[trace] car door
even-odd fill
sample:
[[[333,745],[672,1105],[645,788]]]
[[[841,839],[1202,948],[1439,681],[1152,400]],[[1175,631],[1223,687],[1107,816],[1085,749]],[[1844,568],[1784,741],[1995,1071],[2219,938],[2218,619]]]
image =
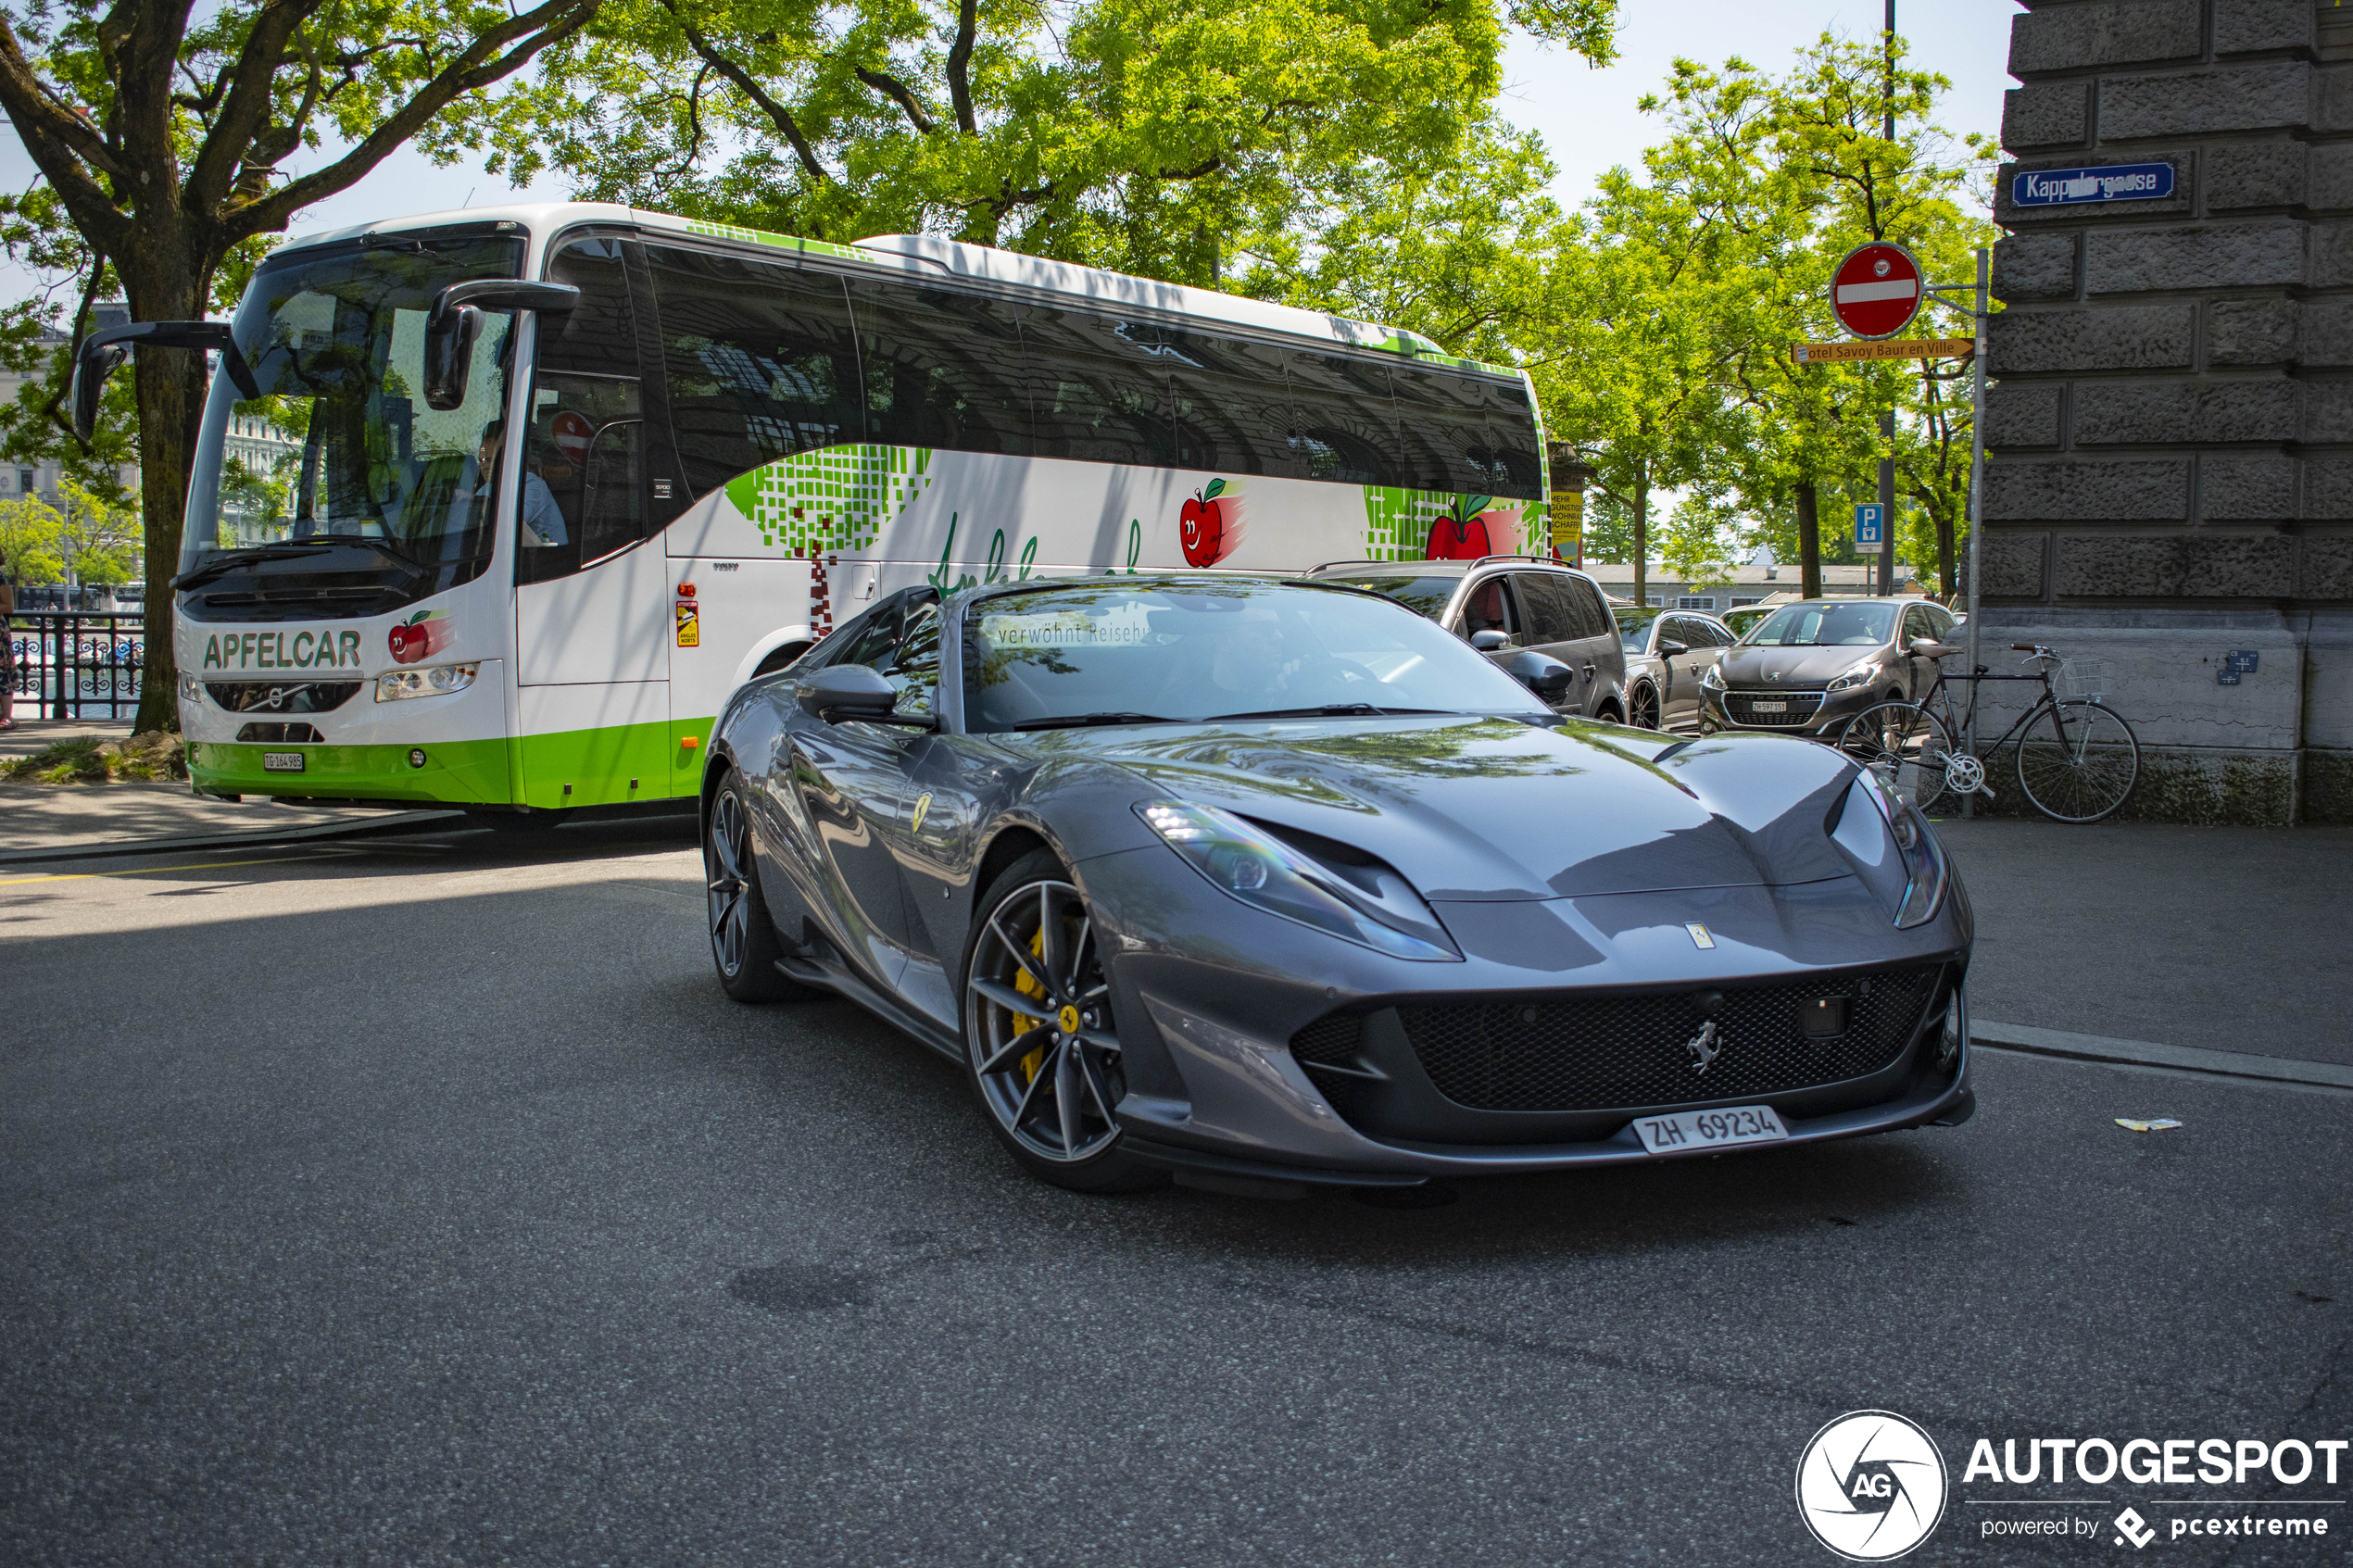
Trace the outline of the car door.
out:
[[[1558,660],[1575,673],[1576,680],[1554,707],[1564,713],[1586,712],[1593,661],[1582,652],[1579,612],[1567,589],[1567,580],[1563,574],[1529,571],[1510,574],[1514,597],[1522,617],[1522,646]]]
[[[905,791],[906,753],[923,735],[919,731],[860,721],[830,723],[800,711],[794,704],[785,734],[789,754],[771,775],[771,786],[787,794],[782,810],[797,823],[806,872],[845,958],[869,980],[896,991],[904,973],[909,947],[909,920],[903,880],[892,849],[899,823],[912,811]],[[855,628],[845,628],[850,639],[839,654],[821,659],[820,665],[864,664],[888,673],[903,639],[910,599],[934,592],[925,587],[887,599]]]
[[[1692,642],[1693,634],[1684,617],[1669,612],[1659,617],[1653,636],[1652,650],[1662,674],[1661,727],[1675,730],[1697,720],[1699,671]],[[1683,652],[1669,652],[1670,645],[1680,645]]]
[[[1466,590],[1452,630],[1467,641],[1483,630],[1502,632],[1506,640],[1504,648],[1490,652],[1488,657],[1500,665],[1521,645],[1522,622],[1507,574],[1495,573],[1473,581]]]
[[[1603,703],[1614,696],[1622,714],[1627,694],[1627,670],[1622,638],[1598,585],[1583,575],[1566,572],[1554,574],[1576,611],[1579,635],[1576,645],[1578,668],[1584,691],[1584,713],[1597,717]]]
[[[1913,655],[1910,650],[1914,640],[1937,641],[1937,630],[1924,605],[1916,604],[1906,607],[1902,619],[1896,652],[1898,657],[1895,667],[1906,671],[1905,689],[1906,696],[1919,697],[1927,693],[1936,678],[1936,662],[1933,659]]]

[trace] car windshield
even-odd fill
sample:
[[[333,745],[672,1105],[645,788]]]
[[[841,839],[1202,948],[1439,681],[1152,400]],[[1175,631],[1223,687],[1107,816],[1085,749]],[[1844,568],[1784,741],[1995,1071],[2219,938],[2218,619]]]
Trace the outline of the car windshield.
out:
[[[1441,616],[1462,581],[1461,576],[1436,576],[1415,574],[1353,576],[1333,579],[1353,587],[1365,589],[1396,599],[1418,614],[1435,620]]]
[[[1897,606],[1887,603],[1792,603],[1776,610],[1743,639],[1743,646],[1880,646],[1889,643]]]
[[[1657,614],[1620,610],[1615,616],[1625,652],[1629,655],[1642,655],[1647,651],[1650,630],[1657,619]]]
[[[384,572],[409,574],[486,557],[490,550],[491,476],[481,465],[505,406],[514,317],[494,311],[483,317],[461,406],[446,411],[430,408],[423,397],[425,324],[439,290],[464,278],[515,275],[522,246],[515,238],[476,235],[307,248],[263,264],[240,307],[232,330],[264,394],[252,401],[238,398],[225,373],[217,374],[199,438],[181,565],[184,574],[242,549],[363,541]],[[367,558],[354,550],[339,565],[363,568]]]
[[[984,598],[963,616],[963,684],[968,728],[983,733],[1107,720],[1191,721],[1243,715],[1364,709],[1547,716],[1549,712],[1501,669],[1428,620],[1367,596],[1294,583],[1183,577],[1088,581]]]

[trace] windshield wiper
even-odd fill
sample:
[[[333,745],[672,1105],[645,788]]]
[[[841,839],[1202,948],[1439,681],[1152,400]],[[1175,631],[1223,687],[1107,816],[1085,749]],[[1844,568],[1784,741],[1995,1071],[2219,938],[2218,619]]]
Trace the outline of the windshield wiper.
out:
[[[371,536],[356,534],[329,533],[310,536],[316,543],[323,545],[351,545],[364,546],[377,551],[409,568],[414,571],[422,572],[430,570],[424,564],[384,540]]]
[[[331,534],[315,536],[304,541],[250,546],[232,552],[172,579],[171,586],[182,591],[201,586],[244,567],[273,561],[297,559],[333,545],[359,545],[376,550],[405,567],[413,574],[429,571],[426,566],[384,541],[363,535]]]
[[[1026,731],[1105,725],[1185,722],[1189,721],[1163,716],[1129,711],[1102,711],[1077,715],[1034,718],[1014,722],[1010,728],[1015,731]]]
[[[1368,703],[1353,702],[1290,709],[1219,714],[1200,721],[1205,722],[1229,721],[1355,716],[1385,717],[1412,715],[1455,714],[1461,710],[1416,708],[1380,708]]]

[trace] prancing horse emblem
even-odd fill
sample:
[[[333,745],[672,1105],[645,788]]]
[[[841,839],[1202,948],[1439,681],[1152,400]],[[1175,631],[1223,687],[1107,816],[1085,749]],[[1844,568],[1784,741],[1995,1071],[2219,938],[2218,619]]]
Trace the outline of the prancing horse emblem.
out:
[[[1717,1043],[1718,1039],[1718,1026],[1716,1021],[1710,1020],[1705,1022],[1699,1034],[1686,1043],[1686,1049],[1697,1058],[1693,1065],[1695,1073],[1704,1073],[1710,1063],[1721,1054],[1721,1046]]]

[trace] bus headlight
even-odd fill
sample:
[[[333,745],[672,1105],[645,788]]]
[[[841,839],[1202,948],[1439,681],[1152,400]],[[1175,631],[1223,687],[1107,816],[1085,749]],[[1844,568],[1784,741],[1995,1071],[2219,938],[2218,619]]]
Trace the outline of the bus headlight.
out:
[[[380,702],[454,693],[464,690],[473,683],[479,667],[475,662],[415,669],[396,670],[378,676],[373,699]]]
[[[178,676],[178,696],[180,700],[194,703],[201,700],[201,685],[196,675],[182,670]]]

